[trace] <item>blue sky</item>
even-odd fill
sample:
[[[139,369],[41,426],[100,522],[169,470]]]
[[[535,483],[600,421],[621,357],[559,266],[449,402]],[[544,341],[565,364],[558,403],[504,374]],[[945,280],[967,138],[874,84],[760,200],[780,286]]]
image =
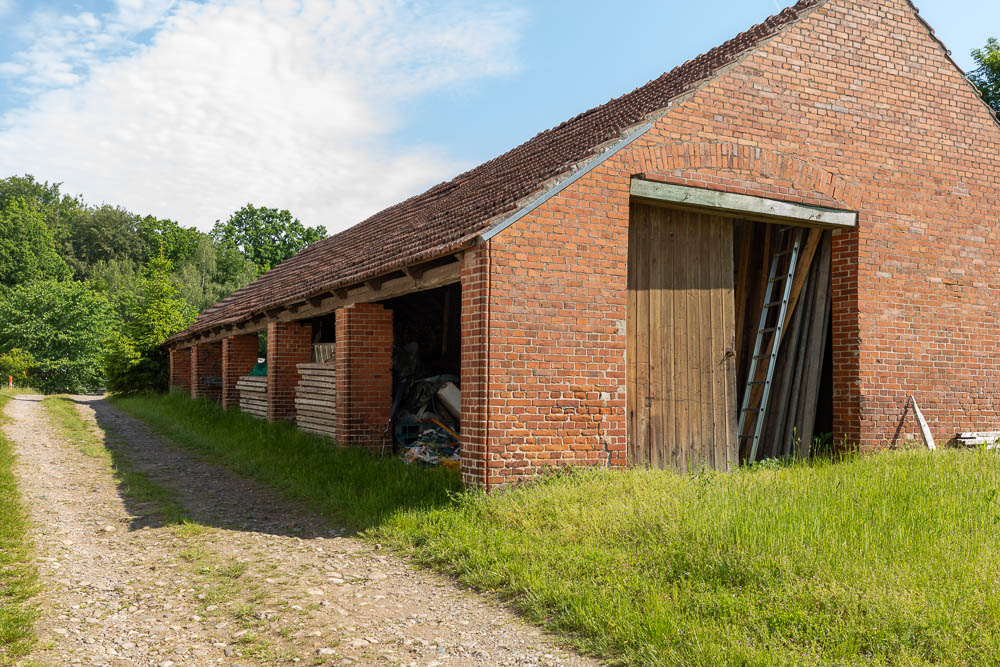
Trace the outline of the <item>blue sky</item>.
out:
[[[205,228],[247,202],[288,208],[306,223],[340,230],[362,217],[481,162],[586,109],[626,92],[764,19],[793,0],[639,0],[627,4],[594,1],[488,2],[397,0],[122,0],[63,2],[0,0],[0,176],[29,172],[96,203],[109,202]],[[983,0],[916,0],[921,11],[964,68],[972,66],[969,50],[1000,34],[1000,3]]]

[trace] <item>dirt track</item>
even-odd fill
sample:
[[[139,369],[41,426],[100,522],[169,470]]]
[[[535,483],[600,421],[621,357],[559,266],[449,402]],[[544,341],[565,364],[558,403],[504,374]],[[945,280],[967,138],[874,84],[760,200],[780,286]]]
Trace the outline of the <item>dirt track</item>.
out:
[[[116,483],[106,458],[89,456],[59,438],[47,419],[38,396],[19,396],[5,410],[13,420],[4,429],[18,449],[17,475],[34,523],[33,534],[44,591],[39,597],[43,615],[36,627],[41,642],[30,660],[40,664],[128,665],[273,664],[592,664],[569,652],[501,606],[352,537],[254,483],[175,449],[140,423],[94,397],[76,397],[81,415],[92,421],[114,457],[168,492],[167,500],[139,503]],[[164,503],[176,503],[196,526],[167,525]]]

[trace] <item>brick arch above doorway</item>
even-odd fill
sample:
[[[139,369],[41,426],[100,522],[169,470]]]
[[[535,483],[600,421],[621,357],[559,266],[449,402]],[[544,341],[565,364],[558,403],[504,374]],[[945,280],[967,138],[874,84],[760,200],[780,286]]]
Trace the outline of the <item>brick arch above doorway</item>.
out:
[[[799,203],[858,211],[864,196],[864,188],[824,168],[794,155],[749,145],[725,142],[681,142],[683,143],[641,145],[628,152],[623,166],[635,176],[658,181],[772,198]]]

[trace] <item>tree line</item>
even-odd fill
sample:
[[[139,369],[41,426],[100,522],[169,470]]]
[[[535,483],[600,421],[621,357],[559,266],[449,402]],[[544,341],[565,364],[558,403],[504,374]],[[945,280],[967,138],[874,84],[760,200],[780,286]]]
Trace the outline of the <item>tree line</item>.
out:
[[[192,323],[198,313],[327,234],[323,227],[307,228],[287,211],[247,204],[206,233],[168,219],[139,215],[117,206],[88,204],[80,197],[63,193],[59,183],[42,182],[29,175],[0,179],[0,378],[48,392],[83,392],[102,388],[122,393],[164,389],[167,381],[167,356],[161,345],[168,337]]]

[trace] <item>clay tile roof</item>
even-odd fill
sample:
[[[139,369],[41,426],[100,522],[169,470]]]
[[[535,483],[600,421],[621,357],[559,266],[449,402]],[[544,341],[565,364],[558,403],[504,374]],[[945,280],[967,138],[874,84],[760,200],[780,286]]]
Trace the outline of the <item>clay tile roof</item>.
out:
[[[531,139],[508,152],[427,191],[385,209],[346,230],[315,243],[203,312],[193,325],[169,339],[175,342],[215,327],[240,323],[260,313],[338,287],[348,285],[459,249],[501,217],[516,210],[527,199],[537,195],[553,179],[569,173],[608,143],[735,61],[743,53],[771,37],[825,0],[802,0],[713,49],[681,65],[629,93],[587,111]]]

